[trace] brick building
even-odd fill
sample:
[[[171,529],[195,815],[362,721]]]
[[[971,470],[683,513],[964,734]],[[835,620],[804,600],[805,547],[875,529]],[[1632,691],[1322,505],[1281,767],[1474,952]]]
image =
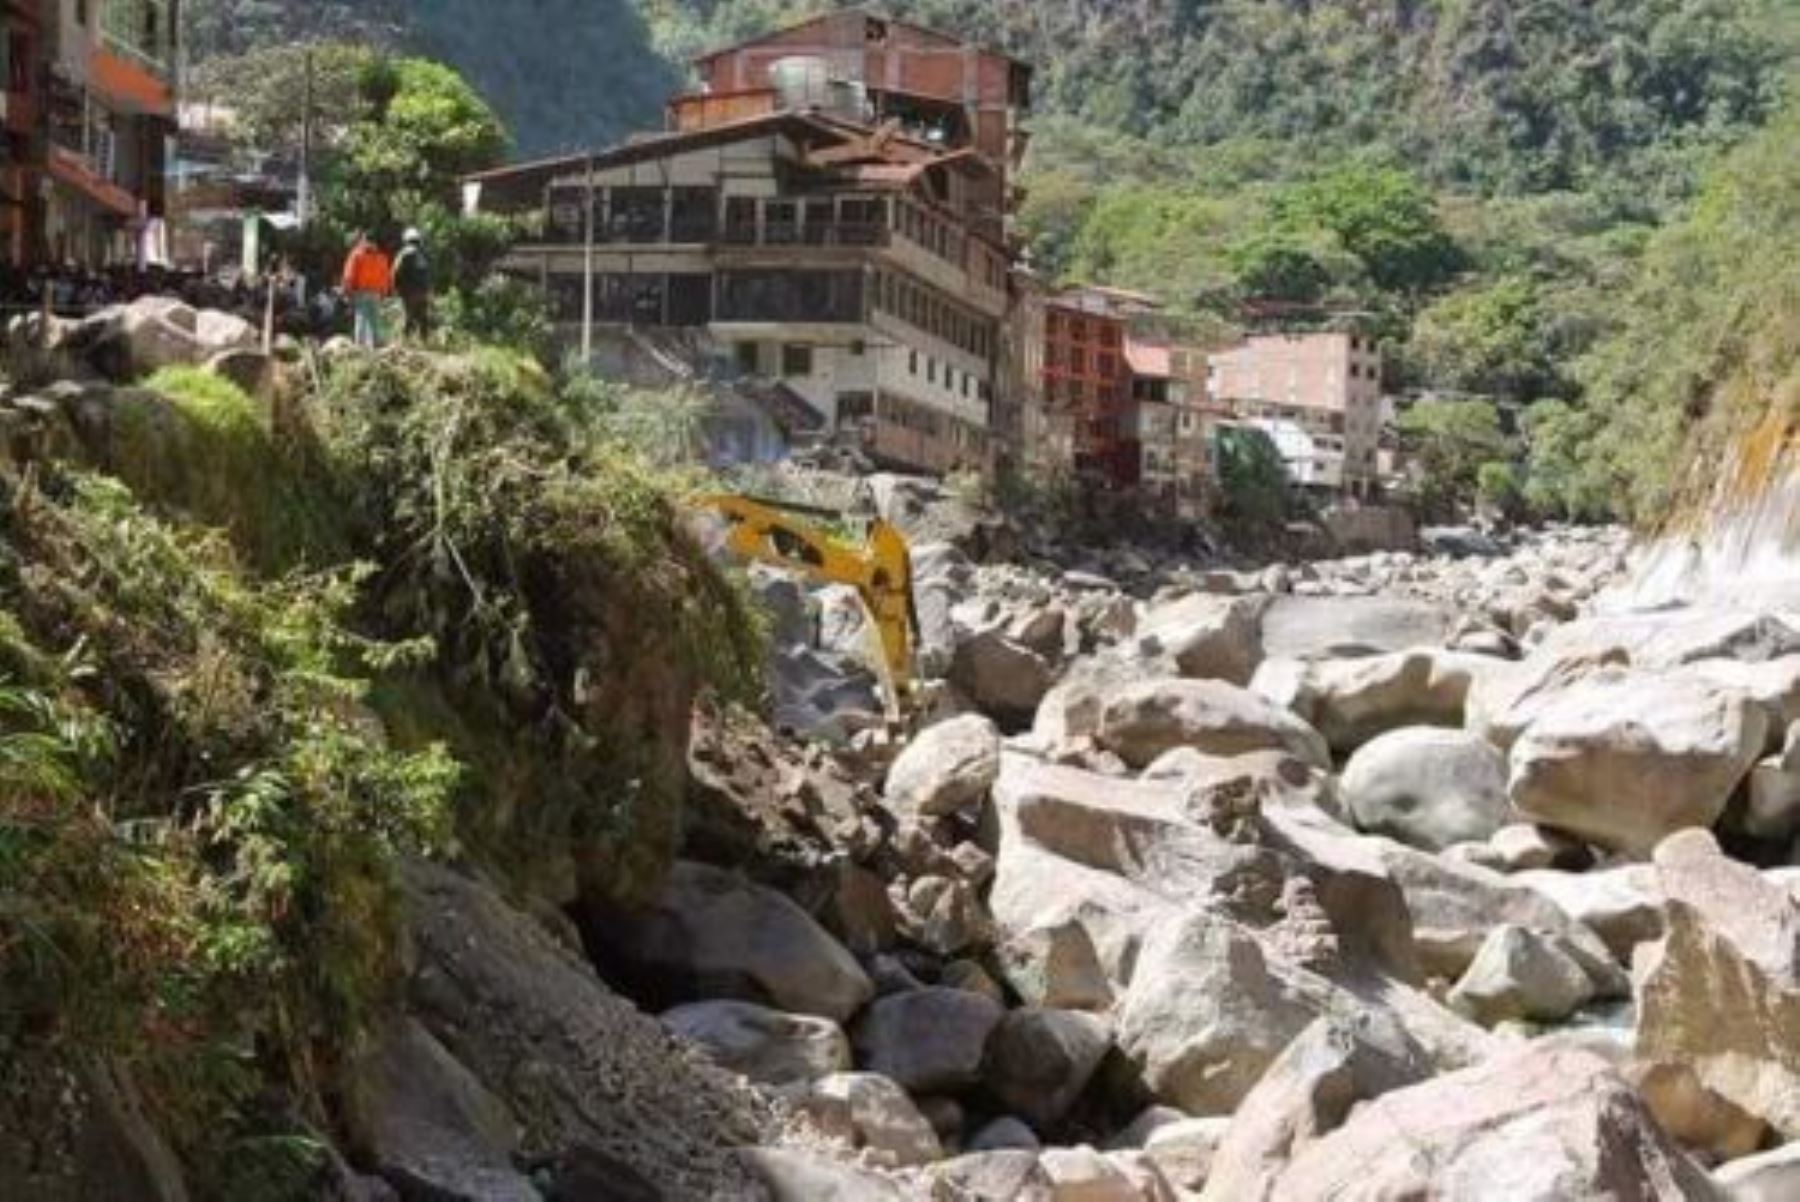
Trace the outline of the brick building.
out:
[[[1312,448],[1304,475],[1320,487],[1368,494],[1379,479],[1378,451],[1382,425],[1382,359],[1374,340],[1351,330],[1253,335],[1242,346],[1211,356],[1211,396],[1230,405],[1238,416],[1247,420],[1290,423],[1308,436]]]

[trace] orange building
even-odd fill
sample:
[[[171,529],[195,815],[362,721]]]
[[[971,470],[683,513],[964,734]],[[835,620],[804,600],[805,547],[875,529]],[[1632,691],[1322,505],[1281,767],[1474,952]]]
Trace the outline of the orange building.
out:
[[[31,50],[44,65],[46,83],[39,123],[42,152],[30,165],[45,181],[27,240],[37,244],[30,257],[90,265],[135,262],[146,235],[162,217],[168,145],[177,127],[176,65],[181,0],[43,0],[39,12],[43,38]]]

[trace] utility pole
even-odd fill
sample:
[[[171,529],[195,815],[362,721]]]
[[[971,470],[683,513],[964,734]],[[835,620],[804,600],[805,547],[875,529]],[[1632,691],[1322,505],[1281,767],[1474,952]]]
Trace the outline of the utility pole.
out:
[[[593,346],[595,259],[595,159],[591,153],[587,158],[586,175],[584,229],[583,317],[581,346],[582,350],[582,365],[584,370],[591,369]]]

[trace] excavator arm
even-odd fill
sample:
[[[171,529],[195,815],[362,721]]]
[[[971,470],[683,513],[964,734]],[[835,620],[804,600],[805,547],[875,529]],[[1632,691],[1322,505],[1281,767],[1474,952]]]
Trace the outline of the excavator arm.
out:
[[[740,495],[714,494],[692,498],[690,505],[719,514],[729,524],[728,548],[742,558],[791,571],[816,582],[841,584],[855,588],[880,637],[890,708],[894,717],[903,716],[914,682],[914,644],[917,625],[913,599],[910,548],[902,533],[881,518],[870,523],[865,544],[859,547],[843,540],[834,533],[797,515],[804,513],[830,514]]]

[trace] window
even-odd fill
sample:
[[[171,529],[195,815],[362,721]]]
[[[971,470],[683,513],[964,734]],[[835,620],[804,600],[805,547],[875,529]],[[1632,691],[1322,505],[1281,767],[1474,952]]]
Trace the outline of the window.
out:
[[[791,244],[798,241],[798,206],[792,202],[772,202],[764,204],[764,240],[769,244]]]
[[[784,344],[782,348],[782,376],[787,377],[799,377],[810,376],[813,371],[813,348],[803,344]]]
[[[756,200],[749,197],[733,196],[726,200],[724,240],[729,243],[742,245],[755,244],[757,225]]]
[[[915,377],[919,374],[919,354],[917,350],[909,350],[909,355],[908,370],[909,374]]]
[[[737,343],[735,346],[737,366],[744,374],[757,374],[760,370],[760,347],[758,343],[751,341]]]
[[[937,363],[935,359],[927,357],[927,378],[928,382],[935,385],[937,382]]]
[[[865,341],[859,339],[853,341],[850,345],[849,352],[852,357],[860,358],[866,356],[867,345]]]

